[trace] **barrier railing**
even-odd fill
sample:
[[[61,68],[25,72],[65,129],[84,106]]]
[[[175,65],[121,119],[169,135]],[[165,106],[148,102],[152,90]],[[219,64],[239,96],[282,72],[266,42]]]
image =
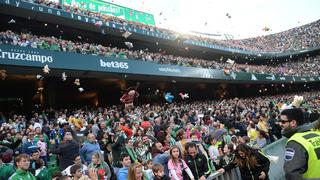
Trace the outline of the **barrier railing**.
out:
[[[285,180],[285,174],[283,169],[284,159],[284,152],[286,143],[288,139],[286,138],[281,138],[280,140],[276,141],[262,149],[262,150],[266,156],[270,159],[270,167],[268,175],[270,180]],[[220,173],[216,172],[210,175],[207,179],[208,180],[241,180],[241,176],[240,173],[239,168],[236,168],[224,173]],[[314,127],[316,125],[317,121],[312,123],[304,125],[306,129],[310,129]]]
[[[241,177],[240,173],[239,168],[235,168],[233,169],[222,174],[223,173],[216,172],[210,175],[207,179],[208,180],[242,180]]]
[[[285,146],[288,139],[286,138],[281,138],[281,139],[269,145],[262,149],[262,150],[267,157],[269,157],[270,161],[269,178],[271,180],[285,180],[285,174],[283,169],[284,161]],[[312,123],[304,125],[307,128],[305,129],[310,129],[314,127],[316,125],[317,121]]]

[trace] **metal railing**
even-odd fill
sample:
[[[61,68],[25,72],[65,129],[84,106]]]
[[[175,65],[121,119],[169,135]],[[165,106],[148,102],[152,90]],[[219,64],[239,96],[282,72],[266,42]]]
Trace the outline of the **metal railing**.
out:
[[[239,168],[235,168],[229,171],[224,172],[226,173],[222,173],[216,172],[210,175],[207,179],[208,180],[242,180],[241,177],[240,173]]]
[[[270,166],[268,175],[270,180],[285,180],[285,174],[283,169],[284,159],[284,151],[286,143],[288,139],[286,138],[282,138],[277,141],[276,141],[262,149],[262,150],[267,157],[269,157],[270,161]],[[236,168],[222,174],[222,173],[215,172],[208,177],[207,180],[241,180],[241,175],[239,169],[240,168]],[[305,129],[310,129],[314,127],[316,125],[317,121],[312,123],[304,125],[304,126],[308,127]]]

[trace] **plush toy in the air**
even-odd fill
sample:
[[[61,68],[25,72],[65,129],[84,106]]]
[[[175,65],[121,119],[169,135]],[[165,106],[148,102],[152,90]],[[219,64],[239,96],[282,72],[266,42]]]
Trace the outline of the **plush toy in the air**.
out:
[[[136,86],[137,87],[129,87],[125,92],[120,99],[121,102],[125,104],[125,108],[128,109],[133,108],[134,106],[134,99],[137,97],[139,97],[139,93],[137,91],[139,84],[138,82]]]
[[[0,79],[5,80],[7,76],[7,71],[5,70],[0,70]]]
[[[179,93],[179,97],[180,96],[182,100],[189,98],[189,97],[188,93],[182,94],[184,93]]]
[[[281,109],[281,111],[285,110],[286,109],[299,108],[302,103],[304,99],[303,96],[299,96],[295,95],[294,98],[293,102],[292,103],[288,105],[285,103],[282,105],[280,109]]]
[[[167,93],[165,93],[164,96],[165,100],[169,103],[172,103],[174,98],[174,96],[169,92]]]

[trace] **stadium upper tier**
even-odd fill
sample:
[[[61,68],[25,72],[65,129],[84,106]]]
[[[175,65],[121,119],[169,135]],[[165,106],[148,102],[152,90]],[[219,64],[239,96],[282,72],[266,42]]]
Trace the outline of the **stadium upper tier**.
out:
[[[237,50],[252,52],[262,53],[289,53],[298,52],[309,49],[320,48],[320,20],[298,27],[282,32],[269,35],[246,39],[238,40],[217,40],[208,38],[185,35],[172,31],[155,27],[149,26],[139,23],[126,21],[122,19],[93,12],[87,10],[81,9],[75,6],[68,6],[57,4],[53,2],[42,0],[30,0],[25,2],[35,3],[47,6],[51,8],[55,8],[64,10],[67,12],[78,14],[100,19],[104,22],[111,22],[124,25],[124,26],[129,25],[135,28],[142,29],[143,31],[147,31],[151,33],[160,33],[158,37],[171,40],[182,39],[185,45],[202,46],[202,47],[223,49],[224,48],[228,50],[237,52]]]
[[[151,62],[161,64],[166,64],[190,67],[196,67],[219,70],[224,70],[226,74],[230,74],[232,72],[244,72],[262,74],[273,74],[289,76],[305,76],[309,77],[314,76],[320,76],[320,56],[305,57],[293,62],[288,62],[276,65],[257,65],[239,64],[229,61],[224,62],[217,60],[210,61],[201,59],[184,57],[164,54],[165,53],[157,53],[149,52],[147,49],[143,50],[135,50],[125,49],[98,44],[88,43],[81,40],[77,41],[72,41],[53,37],[39,36],[23,33],[16,33],[8,30],[4,32],[0,32],[0,43],[3,44],[34,48],[46,49],[54,51],[68,52],[72,52],[97,56],[113,57],[121,59],[128,59]]]

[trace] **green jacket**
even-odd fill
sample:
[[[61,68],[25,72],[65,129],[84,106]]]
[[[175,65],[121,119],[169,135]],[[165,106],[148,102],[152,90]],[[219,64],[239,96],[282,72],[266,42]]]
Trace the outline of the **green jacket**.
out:
[[[22,170],[21,169],[17,169],[15,173],[8,179],[11,180],[36,180],[35,176],[33,176],[31,172]]]
[[[9,164],[1,164],[0,167],[0,179],[9,179],[10,176],[15,173],[15,169],[13,165]]]
[[[41,168],[43,169],[36,170],[36,176],[38,180],[51,180],[52,177],[51,176],[47,168],[45,167]]]
[[[88,169],[95,169],[97,173],[98,177],[98,180],[105,179],[110,179],[111,177],[111,172],[110,168],[106,162],[103,162],[97,165],[93,163],[91,163],[88,165]],[[100,174],[100,172],[104,172],[104,174]]]

